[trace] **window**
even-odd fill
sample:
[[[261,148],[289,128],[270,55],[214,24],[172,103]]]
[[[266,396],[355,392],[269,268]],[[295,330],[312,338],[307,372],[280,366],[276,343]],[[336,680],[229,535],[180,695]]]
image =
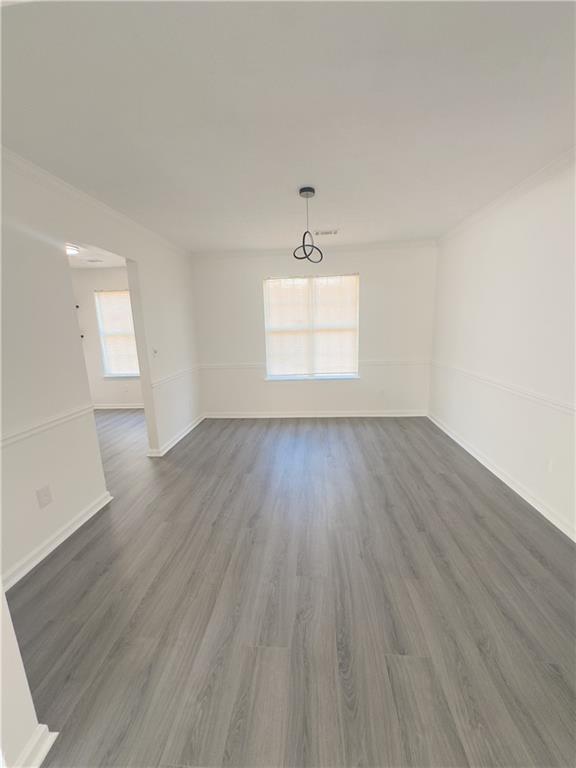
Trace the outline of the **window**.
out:
[[[265,326],[266,338],[267,373],[269,378],[325,378],[354,377],[358,375],[358,305],[359,283],[358,275],[269,279],[264,281]]]
[[[131,308],[129,290],[95,292],[95,297],[102,353],[104,372],[105,376],[139,376],[139,370]]]

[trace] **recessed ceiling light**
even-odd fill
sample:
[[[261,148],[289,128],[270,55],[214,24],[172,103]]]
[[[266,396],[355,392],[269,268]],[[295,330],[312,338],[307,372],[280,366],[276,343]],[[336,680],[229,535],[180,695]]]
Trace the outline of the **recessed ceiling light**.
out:
[[[72,244],[66,244],[65,248],[67,257],[68,256],[75,256],[79,254],[81,249],[77,246]]]

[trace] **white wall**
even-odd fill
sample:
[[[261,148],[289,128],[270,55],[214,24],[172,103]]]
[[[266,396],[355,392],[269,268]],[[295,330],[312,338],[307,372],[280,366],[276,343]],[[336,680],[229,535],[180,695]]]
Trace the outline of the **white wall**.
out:
[[[2,452],[3,471],[2,566],[8,585],[46,552],[46,546],[80,515],[105,503],[109,498],[105,484],[73,301],[70,271],[65,254],[52,244],[34,237],[5,222],[3,237],[2,366],[4,372],[2,392],[3,435]],[[35,492],[45,487],[50,489],[52,501],[41,509]]]
[[[290,250],[270,252],[213,254],[196,257],[193,270],[203,413],[209,416],[238,416],[340,414],[422,414],[427,412],[432,333],[433,299],[436,249],[434,243],[344,249],[325,247],[325,260],[320,266],[295,262]],[[360,379],[348,381],[266,381],[263,303],[263,281],[265,277],[360,273]]]
[[[101,290],[129,290],[128,275],[126,268],[71,268],[72,282],[75,302],[78,306],[77,317],[80,330],[83,336],[82,343],[92,402],[96,408],[131,407],[144,407],[140,377],[108,377],[104,375],[97,315],[94,293]]]
[[[3,453],[3,576],[8,586],[46,555],[54,546],[109,499],[103,476],[85,367],[75,312],[70,270],[63,250],[66,241],[99,247],[133,260],[130,282],[134,310],[142,330],[138,358],[151,383],[144,392],[151,449],[159,455],[197,421],[198,410],[189,258],[130,220],[18,159],[6,154],[3,172]],[[41,509],[35,492],[49,485],[53,501]]]
[[[15,226],[53,244],[60,250],[66,241],[103,249],[127,258],[134,315],[140,315],[139,358],[142,373],[149,372],[150,392],[143,386],[150,444],[153,451],[161,451],[198,419],[198,391],[195,356],[190,257],[157,235],[119,213],[12,154],[4,152],[4,218],[13,222]]]
[[[435,340],[430,409],[433,419],[564,531],[574,538],[574,200],[573,169],[564,163],[537,176],[442,240],[438,264]]]
[[[23,663],[4,593],[2,599],[2,679],[3,693],[1,726],[2,740],[1,748],[3,764],[8,768],[29,768],[40,765],[57,735],[48,731],[47,727],[38,723]]]

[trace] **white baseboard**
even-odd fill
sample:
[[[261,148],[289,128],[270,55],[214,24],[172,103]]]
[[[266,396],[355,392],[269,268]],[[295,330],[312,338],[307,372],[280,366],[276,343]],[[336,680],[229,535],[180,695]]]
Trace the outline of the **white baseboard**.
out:
[[[149,449],[147,455],[151,458],[158,458],[162,457],[182,439],[204,420],[205,416],[200,416],[174,437],[165,443],[158,449]]]
[[[126,409],[128,410],[139,409],[143,409],[144,407],[143,403],[129,404],[122,403],[124,404],[94,404],[94,410],[122,410]]]
[[[173,438],[158,449],[149,449],[147,456],[153,458],[162,457],[182,439],[205,419],[244,419],[301,418],[356,417],[399,417],[426,416],[427,412],[423,410],[413,410],[408,411],[386,411],[378,412],[368,411],[364,412],[360,411],[346,412],[338,411],[314,412],[316,413],[304,412],[287,413],[283,412],[216,412],[203,414]]]
[[[312,412],[308,411],[294,412],[209,412],[204,415],[204,419],[292,419],[297,418],[301,419],[310,418],[377,418],[390,417],[394,418],[403,417],[418,417],[427,416],[427,410],[399,410],[397,411],[320,411]]]
[[[432,414],[428,414],[428,418],[438,427],[469,453],[546,518],[550,522],[571,539],[576,541],[576,532],[573,526],[568,525],[560,514],[534,495],[526,486],[496,464],[487,456],[468,441]]]
[[[58,530],[44,542],[6,571],[3,575],[4,590],[7,590],[15,584],[76,530],[111,501],[113,498],[107,490],[97,499],[85,508],[69,522]]]
[[[40,768],[51,747],[58,736],[58,732],[50,732],[45,724],[39,724],[14,765],[8,768]]]

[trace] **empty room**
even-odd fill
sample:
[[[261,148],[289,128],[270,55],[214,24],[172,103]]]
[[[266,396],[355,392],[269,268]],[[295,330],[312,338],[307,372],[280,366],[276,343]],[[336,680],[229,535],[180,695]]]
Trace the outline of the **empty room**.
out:
[[[575,279],[575,4],[571,2],[46,1],[2,3],[2,614],[1,763],[7,768],[572,768],[576,765]]]

